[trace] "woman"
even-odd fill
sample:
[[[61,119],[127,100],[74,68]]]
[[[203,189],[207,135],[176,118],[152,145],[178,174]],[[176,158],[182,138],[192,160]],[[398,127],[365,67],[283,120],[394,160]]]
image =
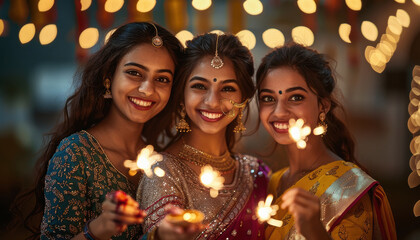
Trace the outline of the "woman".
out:
[[[263,226],[257,222],[254,211],[257,203],[265,197],[267,169],[253,157],[231,153],[235,142],[235,131],[243,130],[243,109],[248,107],[248,100],[253,96],[255,88],[251,78],[254,72],[252,56],[247,48],[233,35],[204,34],[196,37],[187,43],[186,51],[179,72],[179,79],[175,88],[174,103],[178,109],[177,129],[182,132],[177,135],[174,141],[163,154],[164,160],[157,165],[166,172],[165,177],[142,178],[137,195],[137,200],[148,213],[143,226],[145,232],[149,232],[149,238],[168,239],[263,239]],[[223,187],[216,198],[211,197],[209,189],[200,183],[201,168],[208,164],[221,173],[225,180]],[[164,217],[169,213],[179,212],[180,209],[195,209],[203,212],[205,229],[199,224],[176,224]]]
[[[31,192],[36,194],[37,204],[31,215],[43,212],[41,228],[41,239],[128,239],[132,239],[141,235],[141,229],[138,224],[142,222],[144,213],[138,208],[138,204],[130,196],[134,196],[141,175],[130,176],[122,163],[128,159],[136,159],[138,151],[148,144],[158,145],[158,135],[166,130],[170,123],[166,116],[169,112],[164,109],[170,98],[175,72],[182,49],[182,45],[170,32],[156,24],[143,22],[122,25],[114,32],[105,45],[88,60],[81,75],[81,85],[67,101],[64,111],[64,119],[57,127],[39,161],[39,175],[36,182],[36,188]],[[107,194],[118,190],[122,190],[112,194]],[[127,197],[123,192],[129,193]]]
[[[269,192],[274,195],[275,202],[281,209],[273,218],[283,220],[283,227],[268,226],[266,230],[266,239],[294,239],[300,237],[311,239],[396,239],[395,227],[388,201],[382,187],[359,167],[354,155],[354,143],[346,126],[337,116],[337,112],[341,107],[334,97],[335,81],[329,64],[320,53],[297,44],[290,44],[275,50],[264,57],[257,73],[257,83],[260,119],[266,129],[278,144],[285,145],[288,153],[289,167],[276,172],[270,179]],[[306,125],[313,129],[320,125],[325,131],[320,135],[310,135],[305,138],[307,148],[298,148],[296,143],[289,135],[289,119],[303,119]]]

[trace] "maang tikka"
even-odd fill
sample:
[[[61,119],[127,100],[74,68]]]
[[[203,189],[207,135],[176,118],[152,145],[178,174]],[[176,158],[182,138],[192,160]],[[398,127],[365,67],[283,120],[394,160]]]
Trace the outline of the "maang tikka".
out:
[[[163,42],[162,38],[158,35],[158,31],[156,26],[151,22],[150,23],[155,29],[156,34],[152,39],[152,45],[157,48],[161,48],[159,47],[163,46]]]
[[[211,62],[211,66],[216,69],[220,69],[224,64],[222,60],[218,55],[218,49],[217,51],[218,45],[218,41],[219,35],[218,33],[216,39],[216,44],[215,55],[212,59]]]

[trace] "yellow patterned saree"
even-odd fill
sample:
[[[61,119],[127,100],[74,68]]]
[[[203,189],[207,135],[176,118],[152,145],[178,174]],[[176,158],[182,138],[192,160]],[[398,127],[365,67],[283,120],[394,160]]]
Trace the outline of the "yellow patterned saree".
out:
[[[333,239],[388,239],[392,240],[396,239],[395,225],[391,210],[386,196],[382,188],[377,181],[373,179],[354,164],[349,162],[341,161],[337,161],[321,166],[305,176],[295,183],[291,188],[297,187],[306,190],[319,197],[321,205],[321,221],[326,229]],[[295,229],[293,217],[285,210],[280,209],[273,218],[278,219],[283,221],[283,227],[268,226],[265,233],[266,239],[305,239],[302,235],[298,234]],[[281,197],[277,191],[282,176],[287,168],[279,171],[272,175],[269,185],[268,192],[274,195],[276,201],[272,204],[282,205]]]

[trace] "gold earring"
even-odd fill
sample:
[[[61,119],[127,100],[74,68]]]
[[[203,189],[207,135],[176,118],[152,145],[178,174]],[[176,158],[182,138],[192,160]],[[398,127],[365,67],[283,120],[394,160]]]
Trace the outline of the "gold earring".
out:
[[[185,132],[191,132],[191,129],[188,123],[185,119],[186,113],[185,106],[182,104],[179,105],[181,106],[180,113],[181,119],[179,121],[176,125],[176,129],[177,131],[182,133]]]
[[[106,99],[108,99],[112,98],[112,95],[110,89],[111,82],[109,78],[107,78],[103,81],[105,82],[103,83],[106,89],[105,94],[102,96]]]
[[[313,130],[314,135],[321,135],[319,136],[324,137],[327,131],[328,126],[326,122],[325,123],[326,115],[324,112],[321,112],[319,115],[319,120],[320,120],[317,127]]]
[[[239,108],[238,111],[239,109],[239,114],[237,120],[237,124],[234,129],[233,132],[236,133],[243,133],[246,129],[242,121],[243,113],[244,108]]]

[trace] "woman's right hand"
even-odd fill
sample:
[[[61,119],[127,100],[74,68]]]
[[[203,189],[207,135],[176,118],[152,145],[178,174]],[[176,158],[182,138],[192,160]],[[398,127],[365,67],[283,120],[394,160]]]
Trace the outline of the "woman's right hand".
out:
[[[128,195],[122,191],[115,191],[117,192],[108,193],[105,200],[102,204],[102,212],[97,218],[90,222],[89,227],[90,232],[98,239],[109,239],[113,236],[120,233],[125,231],[129,225],[138,224],[142,223],[146,214],[143,210],[139,209],[139,204],[132,198]]]
[[[169,222],[166,216],[161,222],[157,229],[156,236],[157,234],[157,239],[162,240],[185,240],[194,239],[198,233],[199,233],[206,227],[201,223],[189,223],[185,222],[179,223]],[[166,214],[182,214],[183,210],[182,209],[169,204],[164,207]]]

